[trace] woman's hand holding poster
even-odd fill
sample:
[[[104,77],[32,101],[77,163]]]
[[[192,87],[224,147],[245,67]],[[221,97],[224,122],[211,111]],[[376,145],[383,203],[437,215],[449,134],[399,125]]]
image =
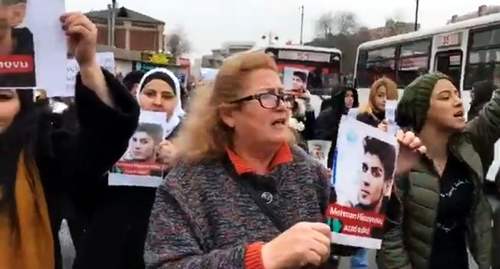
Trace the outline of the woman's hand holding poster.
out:
[[[156,187],[160,184],[163,177],[164,166],[161,160],[159,149],[163,139],[166,122],[165,119],[165,113],[161,112],[141,111],[138,128],[129,141],[129,145],[126,152],[122,157],[115,165],[110,172],[108,178],[108,185],[117,186],[129,186]]]
[[[339,128],[337,148],[338,150],[334,166],[334,185],[337,196],[337,200],[329,205],[326,213],[327,221],[332,229],[332,242],[339,244],[374,249],[380,249],[385,217],[385,208],[391,194],[398,150],[398,144],[395,136],[363,123],[352,119],[346,119],[340,124]]]

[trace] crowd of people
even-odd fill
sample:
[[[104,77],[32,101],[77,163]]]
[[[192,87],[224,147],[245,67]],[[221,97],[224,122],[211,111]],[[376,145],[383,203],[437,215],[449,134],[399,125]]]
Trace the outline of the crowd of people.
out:
[[[157,68],[148,72],[132,71],[121,80],[99,66],[95,58],[97,29],[83,14],[75,13],[61,17],[71,43],[70,50],[80,66],[73,100],[51,101],[26,90],[0,90],[0,269],[60,269],[63,265],[59,235],[62,219],[67,221],[76,253],[71,269],[244,268],[248,269],[339,268],[339,257],[350,259],[352,269],[369,268],[367,250],[331,243],[331,228],[323,221],[328,204],[336,199],[335,189],[330,186],[331,171],[308,155],[305,141],[313,139],[332,141],[328,156],[329,169],[333,165],[339,124],[350,109],[359,109],[357,120],[387,132],[385,105],[387,100],[399,100],[395,119],[400,129],[395,136],[400,144],[391,198],[387,202],[387,217],[384,225],[382,247],[376,255],[379,269],[469,269],[468,249],[480,269],[500,268],[498,259],[500,238],[498,225],[492,229],[492,219],[499,223],[500,213],[493,214],[483,190],[485,174],[493,159],[494,145],[500,137],[500,94],[493,83],[482,82],[475,85],[475,98],[468,114],[464,109],[459,93],[448,76],[440,73],[423,74],[407,87],[400,98],[396,83],[387,78],[378,79],[372,86],[368,103],[360,105],[356,88],[341,84],[332,91],[332,97],[324,101],[321,112],[316,118],[307,89],[284,90],[274,58],[264,53],[246,52],[235,55],[224,62],[214,80],[192,90],[186,99],[175,75],[167,69]],[[160,185],[118,186],[108,184],[108,172],[125,154],[130,144],[138,149],[130,154],[134,160],[147,162],[151,155],[166,168]],[[166,127],[160,134],[139,124],[140,115],[146,111],[164,112]],[[294,129],[288,124],[293,120],[304,125]],[[149,140],[157,142],[158,146],[148,147]],[[372,206],[368,198],[363,206]],[[363,181],[367,188],[376,188]]]

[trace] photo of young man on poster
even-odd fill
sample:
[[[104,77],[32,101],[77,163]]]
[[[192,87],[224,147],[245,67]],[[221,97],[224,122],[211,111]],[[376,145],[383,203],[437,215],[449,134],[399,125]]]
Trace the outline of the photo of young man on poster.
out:
[[[293,89],[304,89],[306,88],[307,76],[308,74],[304,72],[298,71],[294,71],[293,74]]]
[[[394,175],[396,160],[396,148],[390,144],[376,138],[370,136],[366,136],[363,141],[364,155],[361,165],[361,185],[357,196],[358,200],[354,207],[365,211],[376,213],[381,213],[385,212],[385,208],[390,196]]]
[[[142,122],[144,123],[140,123],[136,131],[129,140],[129,145],[125,154],[116,165],[113,171],[117,173],[131,174],[155,176],[161,176],[163,171],[162,166],[158,162],[157,150],[158,146],[163,139],[164,130],[160,124],[150,123]]]
[[[26,14],[27,0],[0,0],[0,88],[12,87],[23,88],[34,88],[36,85],[36,78],[34,62],[34,43],[32,31],[24,25]]]

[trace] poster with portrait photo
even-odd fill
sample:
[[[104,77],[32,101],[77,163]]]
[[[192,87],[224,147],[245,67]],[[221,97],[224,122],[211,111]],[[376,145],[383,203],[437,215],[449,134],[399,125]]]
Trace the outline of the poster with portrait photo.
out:
[[[290,67],[285,67],[283,73],[283,83],[285,90],[292,90],[307,89],[307,82],[309,71],[305,69],[302,69]]]
[[[64,12],[64,0],[0,0],[0,88],[32,89],[34,88],[57,89],[59,85],[57,81],[63,80],[66,54],[66,42],[61,27],[59,18]]]
[[[334,185],[337,195],[336,202],[329,205],[326,214],[327,220],[332,229],[332,241],[340,244],[379,250],[381,243],[386,206],[391,194],[398,150],[398,144],[395,136],[382,131],[376,128],[353,119],[346,118],[339,126],[334,174]]]
[[[308,146],[309,154],[315,159],[317,160],[326,167],[327,167],[328,161],[328,155],[332,142],[327,140],[309,140],[308,142],[307,140]]]
[[[166,127],[165,117],[165,113],[148,111],[141,111],[138,127],[135,132],[129,140],[129,144],[125,153],[122,157],[114,166],[109,173],[108,178],[108,185],[115,186],[128,186],[157,187],[163,178],[164,166],[158,161],[158,150],[159,144],[164,140],[164,131]]]
[[[73,97],[75,93],[76,76],[80,70],[80,68],[76,60],[77,59],[72,58],[67,60],[66,65],[66,91],[63,93],[59,93],[61,97]],[[115,74],[116,69],[114,53],[112,52],[101,52],[96,54],[96,58],[100,66],[110,72]]]

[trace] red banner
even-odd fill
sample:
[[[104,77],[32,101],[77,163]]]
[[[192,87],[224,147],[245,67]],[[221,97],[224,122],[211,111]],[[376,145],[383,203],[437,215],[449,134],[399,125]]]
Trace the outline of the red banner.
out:
[[[34,57],[31,55],[0,55],[0,74],[17,73],[29,73],[34,72]]]

